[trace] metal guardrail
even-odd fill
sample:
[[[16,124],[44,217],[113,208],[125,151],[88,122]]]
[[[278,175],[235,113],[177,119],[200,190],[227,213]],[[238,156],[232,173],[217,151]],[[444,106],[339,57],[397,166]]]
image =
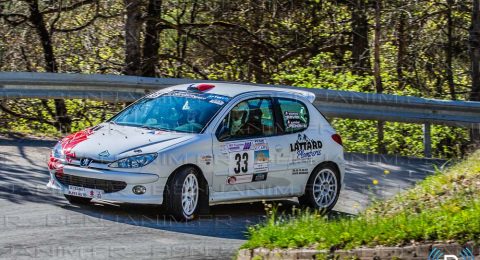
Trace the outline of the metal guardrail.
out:
[[[378,120],[394,122],[403,122],[424,124],[425,134],[425,152],[428,157],[430,153],[430,124],[438,124],[463,127],[480,130],[480,102],[456,101],[450,101],[384,94],[366,93],[320,89],[302,88],[287,86],[267,85],[272,87],[302,89],[314,93],[316,97],[314,103],[325,116],[329,117],[348,118],[366,120]],[[108,101],[133,101],[153,91],[175,85],[196,82],[211,82],[213,81],[167,78],[151,78],[131,76],[113,75],[42,73],[18,72],[1,72],[0,77],[0,97],[5,99],[26,98],[81,98]]]

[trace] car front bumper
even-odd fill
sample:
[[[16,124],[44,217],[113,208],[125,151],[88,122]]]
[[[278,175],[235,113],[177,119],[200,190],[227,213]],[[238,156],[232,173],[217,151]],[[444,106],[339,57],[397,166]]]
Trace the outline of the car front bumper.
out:
[[[137,173],[78,167],[79,166],[65,165],[62,172],[55,169],[50,170],[50,180],[47,185],[48,189],[61,194],[68,194],[68,184],[82,187],[99,189],[98,187],[92,187],[92,182],[97,183],[124,183],[121,189],[110,190],[99,188],[104,191],[101,200],[137,204],[162,204],[163,200],[163,191],[168,178],[162,178],[155,174],[145,173]],[[140,195],[134,194],[132,190],[135,185],[140,185],[146,187],[146,192]],[[76,180],[76,183],[65,183],[60,176],[67,176]]]

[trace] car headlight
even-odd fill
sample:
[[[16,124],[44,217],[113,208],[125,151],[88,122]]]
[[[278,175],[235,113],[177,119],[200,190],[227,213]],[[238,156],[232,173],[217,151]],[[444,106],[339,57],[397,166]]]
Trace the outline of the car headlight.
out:
[[[52,151],[52,156],[55,158],[60,159],[64,159],[65,157],[65,155],[62,148],[61,142],[59,141],[54,147]]]
[[[153,153],[149,154],[146,154],[128,157],[118,160],[109,164],[108,166],[114,168],[139,168],[147,165],[153,161],[157,156],[157,153]]]

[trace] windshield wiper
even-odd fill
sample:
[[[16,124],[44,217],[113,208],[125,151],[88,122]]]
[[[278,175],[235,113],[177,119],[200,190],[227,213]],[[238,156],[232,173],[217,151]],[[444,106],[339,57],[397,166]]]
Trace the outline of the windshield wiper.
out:
[[[138,127],[150,130],[155,130],[168,131],[172,131],[169,129],[163,128],[151,126],[143,125],[138,125]]]
[[[151,126],[138,124],[124,123],[119,123],[115,122],[114,124],[119,125],[121,125],[133,127],[137,127],[149,130],[158,130],[162,131],[179,132],[171,129],[170,129],[158,127]]]

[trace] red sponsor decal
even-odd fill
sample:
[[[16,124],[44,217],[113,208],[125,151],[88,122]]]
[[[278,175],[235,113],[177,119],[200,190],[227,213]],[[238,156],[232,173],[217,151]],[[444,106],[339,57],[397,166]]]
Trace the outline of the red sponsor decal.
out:
[[[154,130],[146,132],[149,134],[157,135],[161,135],[166,133],[166,131],[158,130]]]
[[[227,184],[231,184],[232,185],[236,183],[236,177],[234,176],[232,176],[227,179]]]
[[[65,155],[65,160],[70,163],[74,157],[75,159],[75,153],[71,151],[76,145],[83,141],[87,140],[88,136],[94,133],[94,131],[90,129],[83,130],[69,135],[65,137],[61,140],[61,146],[63,151]],[[60,161],[59,159],[53,157],[52,153],[48,162],[48,170],[55,170],[55,174],[63,174],[63,169],[64,165]]]
[[[74,157],[66,156],[66,162],[68,163],[72,163]]]
[[[89,136],[95,132],[89,128],[90,129],[83,130],[69,135],[61,140],[61,143],[63,151],[67,159],[67,160],[71,160],[71,158],[75,158],[75,153],[71,151],[75,146],[84,141],[87,140],[88,136]]]
[[[55,173],[59,174],[63,174],[63,169],[64,165],[58,160],[60,159],[54,158],[52,155],[49,160],[48,165],[49,170],[55,170]]]

